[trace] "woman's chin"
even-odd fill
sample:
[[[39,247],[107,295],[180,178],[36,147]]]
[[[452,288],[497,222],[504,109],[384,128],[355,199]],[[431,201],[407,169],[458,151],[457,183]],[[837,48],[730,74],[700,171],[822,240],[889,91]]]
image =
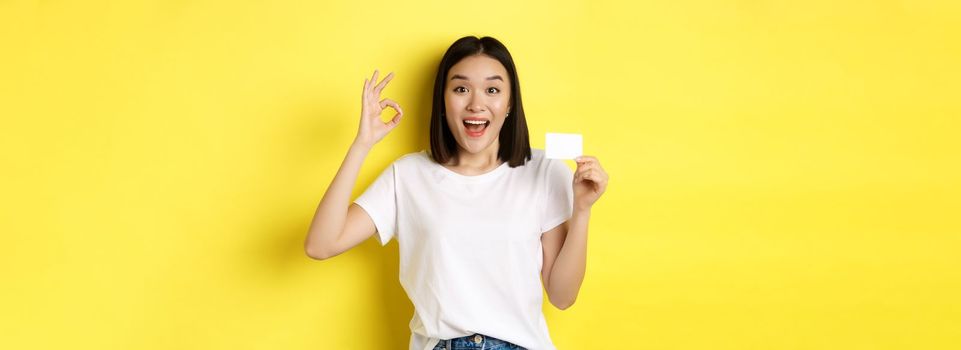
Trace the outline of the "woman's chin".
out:
[[[490,139],[486,138],[477,139],[469,138],[465,137],[460,144],[462,150],[470,154],[476,154],[481,153],[486,150],[490,147],[492,143]]]

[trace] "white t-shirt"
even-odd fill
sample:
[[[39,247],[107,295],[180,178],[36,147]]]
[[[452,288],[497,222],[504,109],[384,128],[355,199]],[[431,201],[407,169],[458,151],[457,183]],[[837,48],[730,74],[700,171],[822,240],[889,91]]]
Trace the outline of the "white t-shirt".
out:
[[[512,168],[505,162],[490,172],[474,176],[461,175],[433,161],[425,151],[404,155],[386,168],[355,202],[367,212],[375,224],[380,244],[385,245],[395,236],[399,242],[399,281],[416,308],[411,323],[410,350],[430,350],[442,339],[462,337],[478,333],[510,342],[531,350],[554,350],[542,309],[541,269],[543,261],[541,234],[570,219],[572,212],[573,195],[572,188],[573,173],[562,160],[544,159],[544,150],[532,149],[532,158],[524,165]]]

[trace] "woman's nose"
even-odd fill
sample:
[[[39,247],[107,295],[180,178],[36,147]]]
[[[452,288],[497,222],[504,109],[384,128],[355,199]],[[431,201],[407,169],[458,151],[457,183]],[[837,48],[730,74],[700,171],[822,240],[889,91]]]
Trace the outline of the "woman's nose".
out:
[[[472,97],[467,107],[469,112],[475,113],[483,111],[484,109],[480,99],[476,95]]]

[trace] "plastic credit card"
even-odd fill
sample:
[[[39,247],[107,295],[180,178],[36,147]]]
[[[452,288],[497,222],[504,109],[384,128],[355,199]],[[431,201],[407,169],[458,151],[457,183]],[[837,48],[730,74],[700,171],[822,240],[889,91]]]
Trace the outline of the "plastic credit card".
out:
[[[546,133],[545,144],[546,142],[546,158],[553,159],[573,159],[582,155],[583,150],[582,143],[582,134],[551,133]]]

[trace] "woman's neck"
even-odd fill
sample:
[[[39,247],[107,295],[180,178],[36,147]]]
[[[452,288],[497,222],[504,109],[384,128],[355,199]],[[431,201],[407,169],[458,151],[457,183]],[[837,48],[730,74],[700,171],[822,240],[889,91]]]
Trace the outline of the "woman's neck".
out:
[[[503,163],[498,157],[498,146],[496,142],[488,148],[478,153],[472,154],[461,148],[460,148],[456,159],[452,159],[447,167],[465,175],[476,175],[488,172],[498,167]]]

